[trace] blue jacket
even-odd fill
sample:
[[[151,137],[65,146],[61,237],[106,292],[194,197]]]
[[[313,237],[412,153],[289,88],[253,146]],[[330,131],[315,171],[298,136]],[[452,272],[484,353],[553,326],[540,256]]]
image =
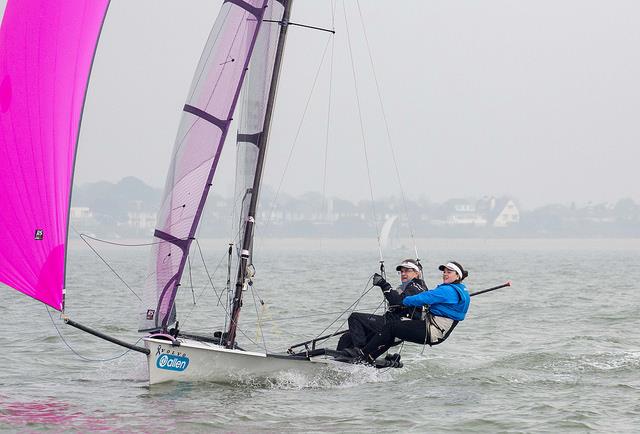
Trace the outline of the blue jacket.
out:
[[[463,321],[470,305],[470,297],[465,285],[461,283],[454,283],[452,284],[441,284],[432,290],[427,291],[411,296],[405,297],[402,302],[406,306],[420,306],[429,305],[429,310],[433,315],[446,317],[459,321]]]

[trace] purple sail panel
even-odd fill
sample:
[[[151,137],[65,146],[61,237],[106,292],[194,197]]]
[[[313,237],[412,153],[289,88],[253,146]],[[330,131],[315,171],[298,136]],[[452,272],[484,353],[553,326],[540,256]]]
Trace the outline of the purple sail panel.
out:
[[[0,192],[0,281],[59,310],[63,309],[63,295],[68,213],[75,151],[86,90],[95,49],[109,1],[105,0],[8,0],[0,32]]]
[[[270,0],[264,18],[265,22],[260,29],[241,96],[241,115],[238,129],[236,161],[236,181],[234,197],[234,203],[240,204],[240,209],[238,225],[237,246],[242,246],[244,242],[244,225],[247,220],[256,170],[258,155],[258,146],[262,136],[272,75],[275,63],[276,50],[280,32],[279,21],[283,20],[284,6],[279,1]],[[252,257],[251,251],[249,257]]]
[[[191,242],[195,234],[238,97],[239,92],[260,26],[267,0],[227,0],[222,6],[208,39],[196,71],[188,96],[175,144],[155,233],[156,244],[151,257],[150,271],[145,283],[143,301],[140,314],[140,331],[162,330],[175,321],[174,299],[179,285]]]

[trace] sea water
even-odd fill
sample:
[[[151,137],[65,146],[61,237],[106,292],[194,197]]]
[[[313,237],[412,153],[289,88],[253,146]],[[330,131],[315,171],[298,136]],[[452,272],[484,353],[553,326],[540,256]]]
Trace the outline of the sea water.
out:
[[[512,280],[514,286],[474,297],[466,320],[460,323],[446,343],[432,348],[411,344],[398,347],[405,365],[403,369],[379,370],[351,365],[313,377],[288,372],[271,379],[242,378],[231,384],[199,383],[171,383],[148,386],[145,357],[63,325],[58,313],[10,289],[0,287],[0,311],[2,320],[0,378],[0,429],[8,431],[93,431],[196,432],[220,431],[243,432],[365,432],[640,432],[640,240],[420,240],[418,244],[428,286],[435,286],[440,278],[436,265],[456,259],[469,269],[468,285],[472,292]],[[377,288],[370,289],[369,276],[380,269],[377,244],[368,240],[267,240],[256,246],[256,272],[254,288],[246,292],[239,343],[249,349],[264,348],[263,336],[269,351],[283,351],[290,345],[339,328],[351,303],[364,294],[357,308],[373,312],[383,299]],[[137,342],[138,296],[147,272],[148,247],[128,248],[96,244],[99,253],[117,273],[117,277],[89,248],[75,241],[70,245],[66,313],[74,320],[130,342]],[[195,248],[178,302],[182,330],[209,333],[224,328],[226,265],[226,241],[205,241]],[[384,252],[388,281],[398,284],[394,263],[413,254],[413,244],[407,241],[407,247]]]

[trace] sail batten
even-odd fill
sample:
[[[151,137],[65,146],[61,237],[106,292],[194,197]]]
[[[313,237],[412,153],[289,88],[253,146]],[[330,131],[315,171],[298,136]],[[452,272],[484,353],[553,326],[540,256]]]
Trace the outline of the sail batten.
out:
[[[174,239],[185,240],[178,245],[160,236],[152,251],[149,277],[145,283],[143,302],[140,314],[140,330],[149,331],[165,329],[175,321],[175,298],[186,262],[190,246],[195,236],[207,196],[210,190],[240,89],[262,20],[267,0],[224,1],[197,67],[183,112],[158,218],[156,234],[161,233]]]
[[[0,201],[0,281],[58,310],[63,308],[65,262],[71,188],[76,147],[89,76],[99,36],[108,6],[109,0],[82,0],[71,2],[60,0],[10,0],[6,6],[0,31],[0,185],[3,194]]]
[[[192,114],[217,126],[223,130],[227,130],[230,123],[230,120],[221,119],[202,110],[187,104],[184,105],[184,111]]]
[[[225,0],[225,2],[231,3],[236,5],[244,9],[254,15],[257,19],[261,20],[262,19],[263,9],[259,9],[254,6],[248,2],[241,0]]]

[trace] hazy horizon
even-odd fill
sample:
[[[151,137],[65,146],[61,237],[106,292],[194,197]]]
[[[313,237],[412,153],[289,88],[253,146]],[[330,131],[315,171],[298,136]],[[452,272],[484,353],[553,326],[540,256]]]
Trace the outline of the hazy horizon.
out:
[[[489,193],[475,196],[471,195],[444,197],[439,200],[431,200],[425,195],[407,199],[413,201],[427,199],[434,203],[444,203],[450,200],[466,199],[471,200],[476,200],[487,199],[493,197],[497,199],[506,198],[514,200],[522,210],[531,210],[537,207],[541,207],[549,205],[558,205],[569,206],[574,205],[579,207],[604,203],[615,205],[618,201],[632,198],[623,196],[609,200],[600,201],[592,200],[585,200],[581,201],[569,199],[562,201],[540,203],[535,207],[531,207],[522,201],[519,197],[511,195],[497,195]],[[143,182],[143,180],[134,175],[130,175],[117,180],[94,180],[74,183],[74,187],[88,187],[90,184],[106,182],[115,185],[126,178],[133,177]],[[401,194],[392,192],[388,194],[379,196],[373,198],[377,201],[402,200]],[[321,194],[321,192],[309,190],[292,193],[286,192],[280,192],[280,195],[285,194],[299,200],[302,196],[310,194]],[[339,194],[326,195],[326,198],[345,200],[352,202],[371,201],[371,197],[366,197],[355,200],[340,196]],[[274,185],[266,184],[262,188],[272,193],[276,193],[276,188]],[[232,199],[230,192],[215,192],[225,199]],[[146,186],[162,191],[163,187],[150,185],[145,183]],[[263,203],[262,206],[275,206],[271,203]],[[72,198],[72,204],[76,200]]]
[[[362,2],[337,3],[331,127],[329,131],[327,177],[323,178],[329,80],[328,51],[281,189],[294,196],[312,190],[353,201],[371,198],[357,110],[350,58],[346,49],[347,37],[351,40],[374,197],[382,199],[399,191],[359,17],[361,11],[398,163],[401,181],[408,198],[424,196],[436,203],[450,197],[513,196],[528,208],[550,203],[615,201],[627,197],[639,202],[636,171],[640,126],[636,120],[640,105],[640,60],[638,56],[640,3],[631,1],[532,1],[446,2],[410,0],[401,4],[374,0]],[[131,2],[112,0],[96,55],[84,114],[75,177],[77,183],[105,180],[113,182],[132,174],[155,188],[163,185],[184,100],[201,50],[222,2],[150,0]],[[330,34],[291,26],[264,182],[277,190],[324,49]],[[292,21],[331,29],[331,2],[297,0],[293,7]],[[214,183],[214,191],[225,196],[233,189],[234,143],[227,142]],[[345,14],[350,22],[348,33],[344,25]],[[0,0],[0,12],[7,2]]]

